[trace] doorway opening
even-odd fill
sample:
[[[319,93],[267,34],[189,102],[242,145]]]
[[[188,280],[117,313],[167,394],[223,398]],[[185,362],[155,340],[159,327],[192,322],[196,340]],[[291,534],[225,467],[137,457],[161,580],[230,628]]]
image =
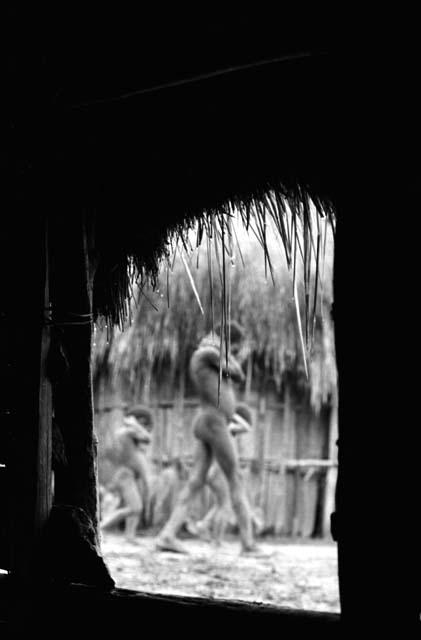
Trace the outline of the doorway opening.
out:
[[[330,311],[333,299],[334,217],[321,217],[314,207],[310,207],[311,226],[300,225],[287,206],[282,221],[255,213],[245,226],[241,211],[231,210],[227,218],[210,216],[206,220],[206,233],[198,226],[171,241],[156,282],[135,284],[127,326],[112,329],[100,321],[95,328],[93,360],[94,372],[95,426],[99,441],[99,473],[103,555],[118,587],[157,593],[252,601],[311,610],[339,612],[336,549],[330,534],[330,515],[334,508],[337,465],[337,384],[333,323]],[[190,358],[204,336],[217,334],[217,324],[222,325],[221,343],[229,347],[232,320],[244,329],[245,341],[239,357],[245,378],[235,387],[236,398],[250,408],[252,429],[235,437],[235,449],[253,520],[253,530],[260,554],[241,555],[238,521],[231,504],[227,512],[223,538],[215,539],[215,516],[217,496],[208,483],[189,505],[188,515],[177,532],[181,552],[158,549],[156,542],[195,466],[195,437],[192,426],[200,404],[189,370]],[[117,479],[122,467],[116,435],[122,424],[138,417],[149,436],[137,444],[144,460],[145,476],[136,480],[140,496],[135,516],[123,517],[128,496]]]

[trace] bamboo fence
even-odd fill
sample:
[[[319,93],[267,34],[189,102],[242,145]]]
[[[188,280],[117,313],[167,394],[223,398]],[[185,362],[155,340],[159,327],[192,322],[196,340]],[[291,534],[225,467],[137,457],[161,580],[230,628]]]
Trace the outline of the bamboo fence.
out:
[[[254,428],[251,433],[238,436],[236,440],[238,453],[250,501],[263,520],[263,531],[280,536],[308,538],[312,536],[325,537],[330,535],[330,514],[333,510],[337,468],[336,442],[337,438],[337,413],[335,407],[325,407],[317,414],[308,407],[294,404],[287,390],[282,403],[267,395],[259,397],[256,392],[248,393],[248,403],[254,415]],[[152,401],[149,405],[154,415],[154,426],[152,442],[148,454],[154,477],[158,478],[170,461],[180,459],[189,469],[193,461],[194,438],[191,428],[192,420],[199,406],[197,399],[180,396],[175,399]],[[100,441],[108,429],[121,420],[124,407],[118,395],[111,396],[97,398],[97,405],[95,413],[97,431]],[[194,517],[201,517],[213,501],[210,492],[207,488],[192,510]]]

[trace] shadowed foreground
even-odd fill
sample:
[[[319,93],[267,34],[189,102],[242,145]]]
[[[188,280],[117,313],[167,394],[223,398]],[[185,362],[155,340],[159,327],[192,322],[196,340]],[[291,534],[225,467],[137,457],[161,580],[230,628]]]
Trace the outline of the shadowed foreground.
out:
[[[217,550],[207,543],[199,540],[183,540],[183,544],[190,554],[186,555],[155,551],[153,537],[139,537],[136,544],[129,544],[118,534],[108,534],[103,537],[102,547],[104,558],[115,581],[117,587],[155,593],[239,600],[325,612],[339,612],[336,547],[331,544],[286,544],[264,541],[259,545],[265,553],[265,557],[244,557],[239,555],[239,544],[237,540],[227,541]]]

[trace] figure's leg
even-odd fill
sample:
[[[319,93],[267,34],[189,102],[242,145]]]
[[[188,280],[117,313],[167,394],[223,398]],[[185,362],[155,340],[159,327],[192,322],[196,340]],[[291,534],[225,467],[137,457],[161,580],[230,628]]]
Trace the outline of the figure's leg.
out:
[[[104,488],[103,487],[102,494],[100,500],[100,507],[99,505],[100,513],[100,517],[101,523],[111,513],[115,512],[120,505],[121,501],[121,495],[114,491],[110,491]]]
[[[212,433],[212,448],[214,455],[224,474],[227,480],[233,509],[237,518],[243,551],[254,551],[256,547],[253,537],[253,532],[250,506],[247,497],[240,468],[239,467],[237,456],[234,444],[228,430],[225,425],[222,429],[216,425]]]
[[[217,512],[215,513],[213,525],[213,539],[216,546],[220,546],[224,538],[225,533],[228,522],[228,514],[227,509],[223,508],[218,508]]]
[[[214,503],[205,514],[203,518],[196,522],[195,528],[198,534],[203,538],[211,542],[211,534],[213,522],[218,511],[227,501],[229,505],[229,490],[225,479],[217,463],[213,461],[206,478],[206,484],[213,493]]]
[[[172,511],[170,506],[172,499],[173,486],[172,482],[175,483],[175,477],[170,477],[169,468],[168,470],[163,471],[158,479],[157,487],[156,489],[153,513],[153,524],[162,527],[168,518],[168,514]]]
[[[118,508],[114,511],[105,517],[101,523],[101,530],[106,530],[111,528],[123,520],[127,518],[130,514],[130,508],[126,506]]]
[[[187,518],[188,510],[192,500],[203,487],[205,483],[207,474],[211,463],[212,457],[211,449],[204,443],[198,440],[196,447],[194,462],[194,468],[186,486],[181,490],[172,513],[169,519],[158,536],[156,543],[157,547],[162,550],[169,550],[181,552],[185,551],[183,547],[176,541],[176,536],[180,528]]]
[[[211,535],[212,525],[216,514],[218,510],[218,505],[214,504],[206,513],[204,517],[200,520],[196,522],[195,527],[197,534],[203,539],[209,542],[212,540]]]
[[[145,525],[148,521],[150,510],[150,500],[152,483],[150,475],[151,475],[148,461],[144,452],[138,450],[133,452],[130,460],[131,468],[135,473],[138,493],[141,497],[142,505],[142,511],[141,516],[143,516],[144,523]]]
[[[127,539],[134,540],[137,525],[139,521],[142,507],[142,503],[135,479],[133,474],[123,473],[118,482],[118,489],[123,501],[123,507],[118,508],[109,514],[101,523],[101,529],[104,530],[111,528],[123,520],[126,520],[125,532]]]
[[[252,513],[252,521],[254,533],[255,537],[261,534],[264,527],[264,522],[263,518],[262,511],[261,509],[255,509]]]
[[[225,476],[217,462],[215,462],[212,467],[208,475],[207,483],[214,495],[215,499],[215,505],[209,517],[209,524],[208,529],[212,531],[212,539],[218,547],[222,542],[227,523],[228,515],[230,508],[230,493],[228,484]]]
[[[134,478],[126,482],[123,491],[123,499],[129,507],[130,511],[129,515],[126,517],[125,528],[125,536],[128,541],[135,541],[136,537],[137,528],[139,524],[142,512],[142,498],[141,498],[138,485]]]

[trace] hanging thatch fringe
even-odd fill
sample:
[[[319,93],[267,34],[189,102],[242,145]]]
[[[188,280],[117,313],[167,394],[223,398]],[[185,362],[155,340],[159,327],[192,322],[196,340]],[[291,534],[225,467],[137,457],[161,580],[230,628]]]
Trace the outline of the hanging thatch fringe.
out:
[[[142,379],[141,368],[159,367],[162,361],[173,379],[186,368],[189,352],[201,331],[213,329],[215,322],[220,321],[225,342],[229,343],[228,322],[232,315],[242,316],[254,332],[254,354],[280,382],[287,352],[297,353],[303,369],[322,385],[326,376],[317,373],[309,364],[315,350],[317,319],[323,311],[323,297],[327,289],[324,282],[327,228],[328,223],[334,232],[334,220],[332,208],[324,208],[320,199],[315,203],[307,196],[307,203],[300,202],[297,195],[287,198],[280,192],[269,190],[259,199],[231,200],[217,210],[207,210],[198,218],[188,218],[171,230],[160,252],[155,252],[155,261],[141,261],[140,256],[131,258],[131,270],[123,281],[132,287],[135,279],[144,310],[134,314],[139,326],[130,328],[128,341],[125,349],[120,331],[129,324],[127,298],[120,307],[118,339],[120,348],[112,354],[112,370],[117,375],[129,370],[132,376]],[[266,276],[274,281],[278,277],[280,253],[277,247],[281,246],[290,275],[289,311],[261,298],[262,285],[250,289],[253,270],[243,286],[239,273],[246,268],[237,235],[242,227],[254,236],[262,249]],[[196,286],[192,288],[184,266],[184,282],[180,282],[180,273],[175,273],[176,254],[182,252],[183,257],[196,250],[199,263],[199,249],[204,238],[206,258],[203,263],[205,279],[195,275]],[[160,270],[166,274],[166,312],[153,310],[160,303],[154,295],[163,288],[159,276]],[[198,296],[210,319],[198,320],[196,314]],[[316,405],[319,397],[326,397],[326,389],[312,390],[312,399]],[[304,291],[298,290],[298,273],[302,274]],[[289,327],[292,322],[298,328],[297,341]],[[323,239],[321,233],[320,216],[326,219]],[[240,257],[239,268],[233,269],[236,256]],[[315,357],[323,370],[323,355]],[[148,345],[147,351],[138,345],[142,342]],[[97,357],[100,368],[104,357]],[[278,242],[273,244],[273,229]],[[220,308],[215,302],[220,299]]]
[[[267,267],[271,272],[271,261],[267,250],[265,238],[267,222],[269,218],[273,221],[283,247],[288,267],[292,264],[293,247],[298,243],[299,249],[305,268],[307,286],[311,265],[311,261],[317,242],[313,228],[312,209],[316,211],[316,216],[327,217],[334,231],[334,214],[332,204],[322,200],[300,187],[293,190],[277,186],[243,197],[232,197],[217,208],[213,208],[188,216],[169,230],[166,238],[162,238],[159,246],[140,249],[138,254],[132,247],[130,255],[123,253],[117,262],[106,272],[98,272],[96,282],[104,294],[95,300],[96,317],[103,316],[111,324],[116,325],[121,329],[126,325],[130,314],[128,302],[133,294],[132,287],[135,282],[142,288],[147,285],[154,288],[158,280],[158,274],[163,261],[168,261],[173,244],[180,242],[184,245],[185,252],[189,251],[186,239],[193,228],[197,226],[197,246],[205,236],[217,243],[222,254],[220,259],[225,260],[227,247],[217,239],[226,233],[225,221],[233,216],[233,211],[238,211],[242,222],[247,231],[252,227],[264,250]],[[319,258],[314,254],[314,268],[319,272]],[[308,308],[305,325],[312,324]],[[303,249],[298,237],[300,228],[304,242]],[[291,220],[286,220],[289,213]]]

